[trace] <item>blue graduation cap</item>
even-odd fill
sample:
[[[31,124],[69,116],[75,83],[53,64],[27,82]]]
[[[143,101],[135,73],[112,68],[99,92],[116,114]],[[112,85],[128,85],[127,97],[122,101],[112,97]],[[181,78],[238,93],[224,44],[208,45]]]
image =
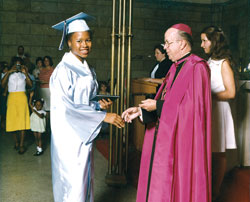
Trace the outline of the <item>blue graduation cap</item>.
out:
[[[66,35],[71,34],[69,33],[85,31],[91,30],[90,29],[87,24],[86,21],[94,20],[95,18],[85,13],[82,12],[69,18],[57,24],[52,26],[52,28],[62,31],[63,31],[63,33],[61,41],[59,46],[59,50],[62,50],[63,48],[63,44],[65,40]]]

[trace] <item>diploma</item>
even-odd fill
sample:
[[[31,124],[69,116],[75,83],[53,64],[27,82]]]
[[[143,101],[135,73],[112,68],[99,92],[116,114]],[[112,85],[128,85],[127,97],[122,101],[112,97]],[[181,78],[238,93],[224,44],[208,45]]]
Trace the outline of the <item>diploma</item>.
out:
[[[113,95],[96,95],[96,97],[95,97],[90,101],[98,101],[104,99],[108,100],[109,99],[112,101],[114,101],[121,96]]]

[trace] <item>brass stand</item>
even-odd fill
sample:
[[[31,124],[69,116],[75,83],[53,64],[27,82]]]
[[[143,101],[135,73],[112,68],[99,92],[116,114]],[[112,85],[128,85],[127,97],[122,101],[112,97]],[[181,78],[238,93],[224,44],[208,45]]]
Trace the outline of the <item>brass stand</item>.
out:
[[[132,33],[131,34],[132,26],[132,0],[113,0],[113,10],[112,29],[111,66],[111,95],[115,94],[120,96],[120,99],[116,101],[116,107],[111,107],[111,112],[114,112],[120,115],[125,109],[129,107],[130,93],[130,83],[131,55]],[[122,129],[115,128],[112,126],[110,126],[109,156],[108,171],[106,178],[106,183],[110,185],[123,185],[127,183],[126,177],[128,160],[128,127],[127,125]],[[114,83],[114,76],[116,72],[116,83]],[[118,24],[116,21],[118,18]],[[125,53],[127,50],[127,56]],[[128,26],[126,30],[126,25]],[[118,2],[118,5],[115,4]],[[127,7],[128,9],[128,14],[127,11]],[[125,76],[125,72],[127,73]],[[116,28],[117,23],[118,25]]]

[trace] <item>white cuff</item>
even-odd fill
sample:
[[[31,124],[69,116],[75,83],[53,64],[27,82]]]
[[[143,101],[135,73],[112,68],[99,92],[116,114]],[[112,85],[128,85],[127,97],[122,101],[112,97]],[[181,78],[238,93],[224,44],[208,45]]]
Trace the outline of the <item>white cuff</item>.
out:
[[[142,111],[140,107],[139,106],[140,113],[141,115],[139,117],[142,122],[143,122],[143,120]]]

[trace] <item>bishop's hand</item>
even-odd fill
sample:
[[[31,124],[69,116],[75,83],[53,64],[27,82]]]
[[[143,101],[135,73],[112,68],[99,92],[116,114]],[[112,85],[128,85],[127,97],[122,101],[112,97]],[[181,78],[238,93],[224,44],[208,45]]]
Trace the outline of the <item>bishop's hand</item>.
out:
[[[142,109],[146,109],[145,110],[150,112],[156,110],[156,100],[152,99],[147,99],[142,101],[141,100],[141,104],[139,104],[139,108],[140,106]]]
[[[125,121],[126,122],[131,123],[133,119],[138,118],[136,117],[141,116],[141,111],[140,107],[132,107],[130,108],[129,108],[122,113],[122,117]]]

